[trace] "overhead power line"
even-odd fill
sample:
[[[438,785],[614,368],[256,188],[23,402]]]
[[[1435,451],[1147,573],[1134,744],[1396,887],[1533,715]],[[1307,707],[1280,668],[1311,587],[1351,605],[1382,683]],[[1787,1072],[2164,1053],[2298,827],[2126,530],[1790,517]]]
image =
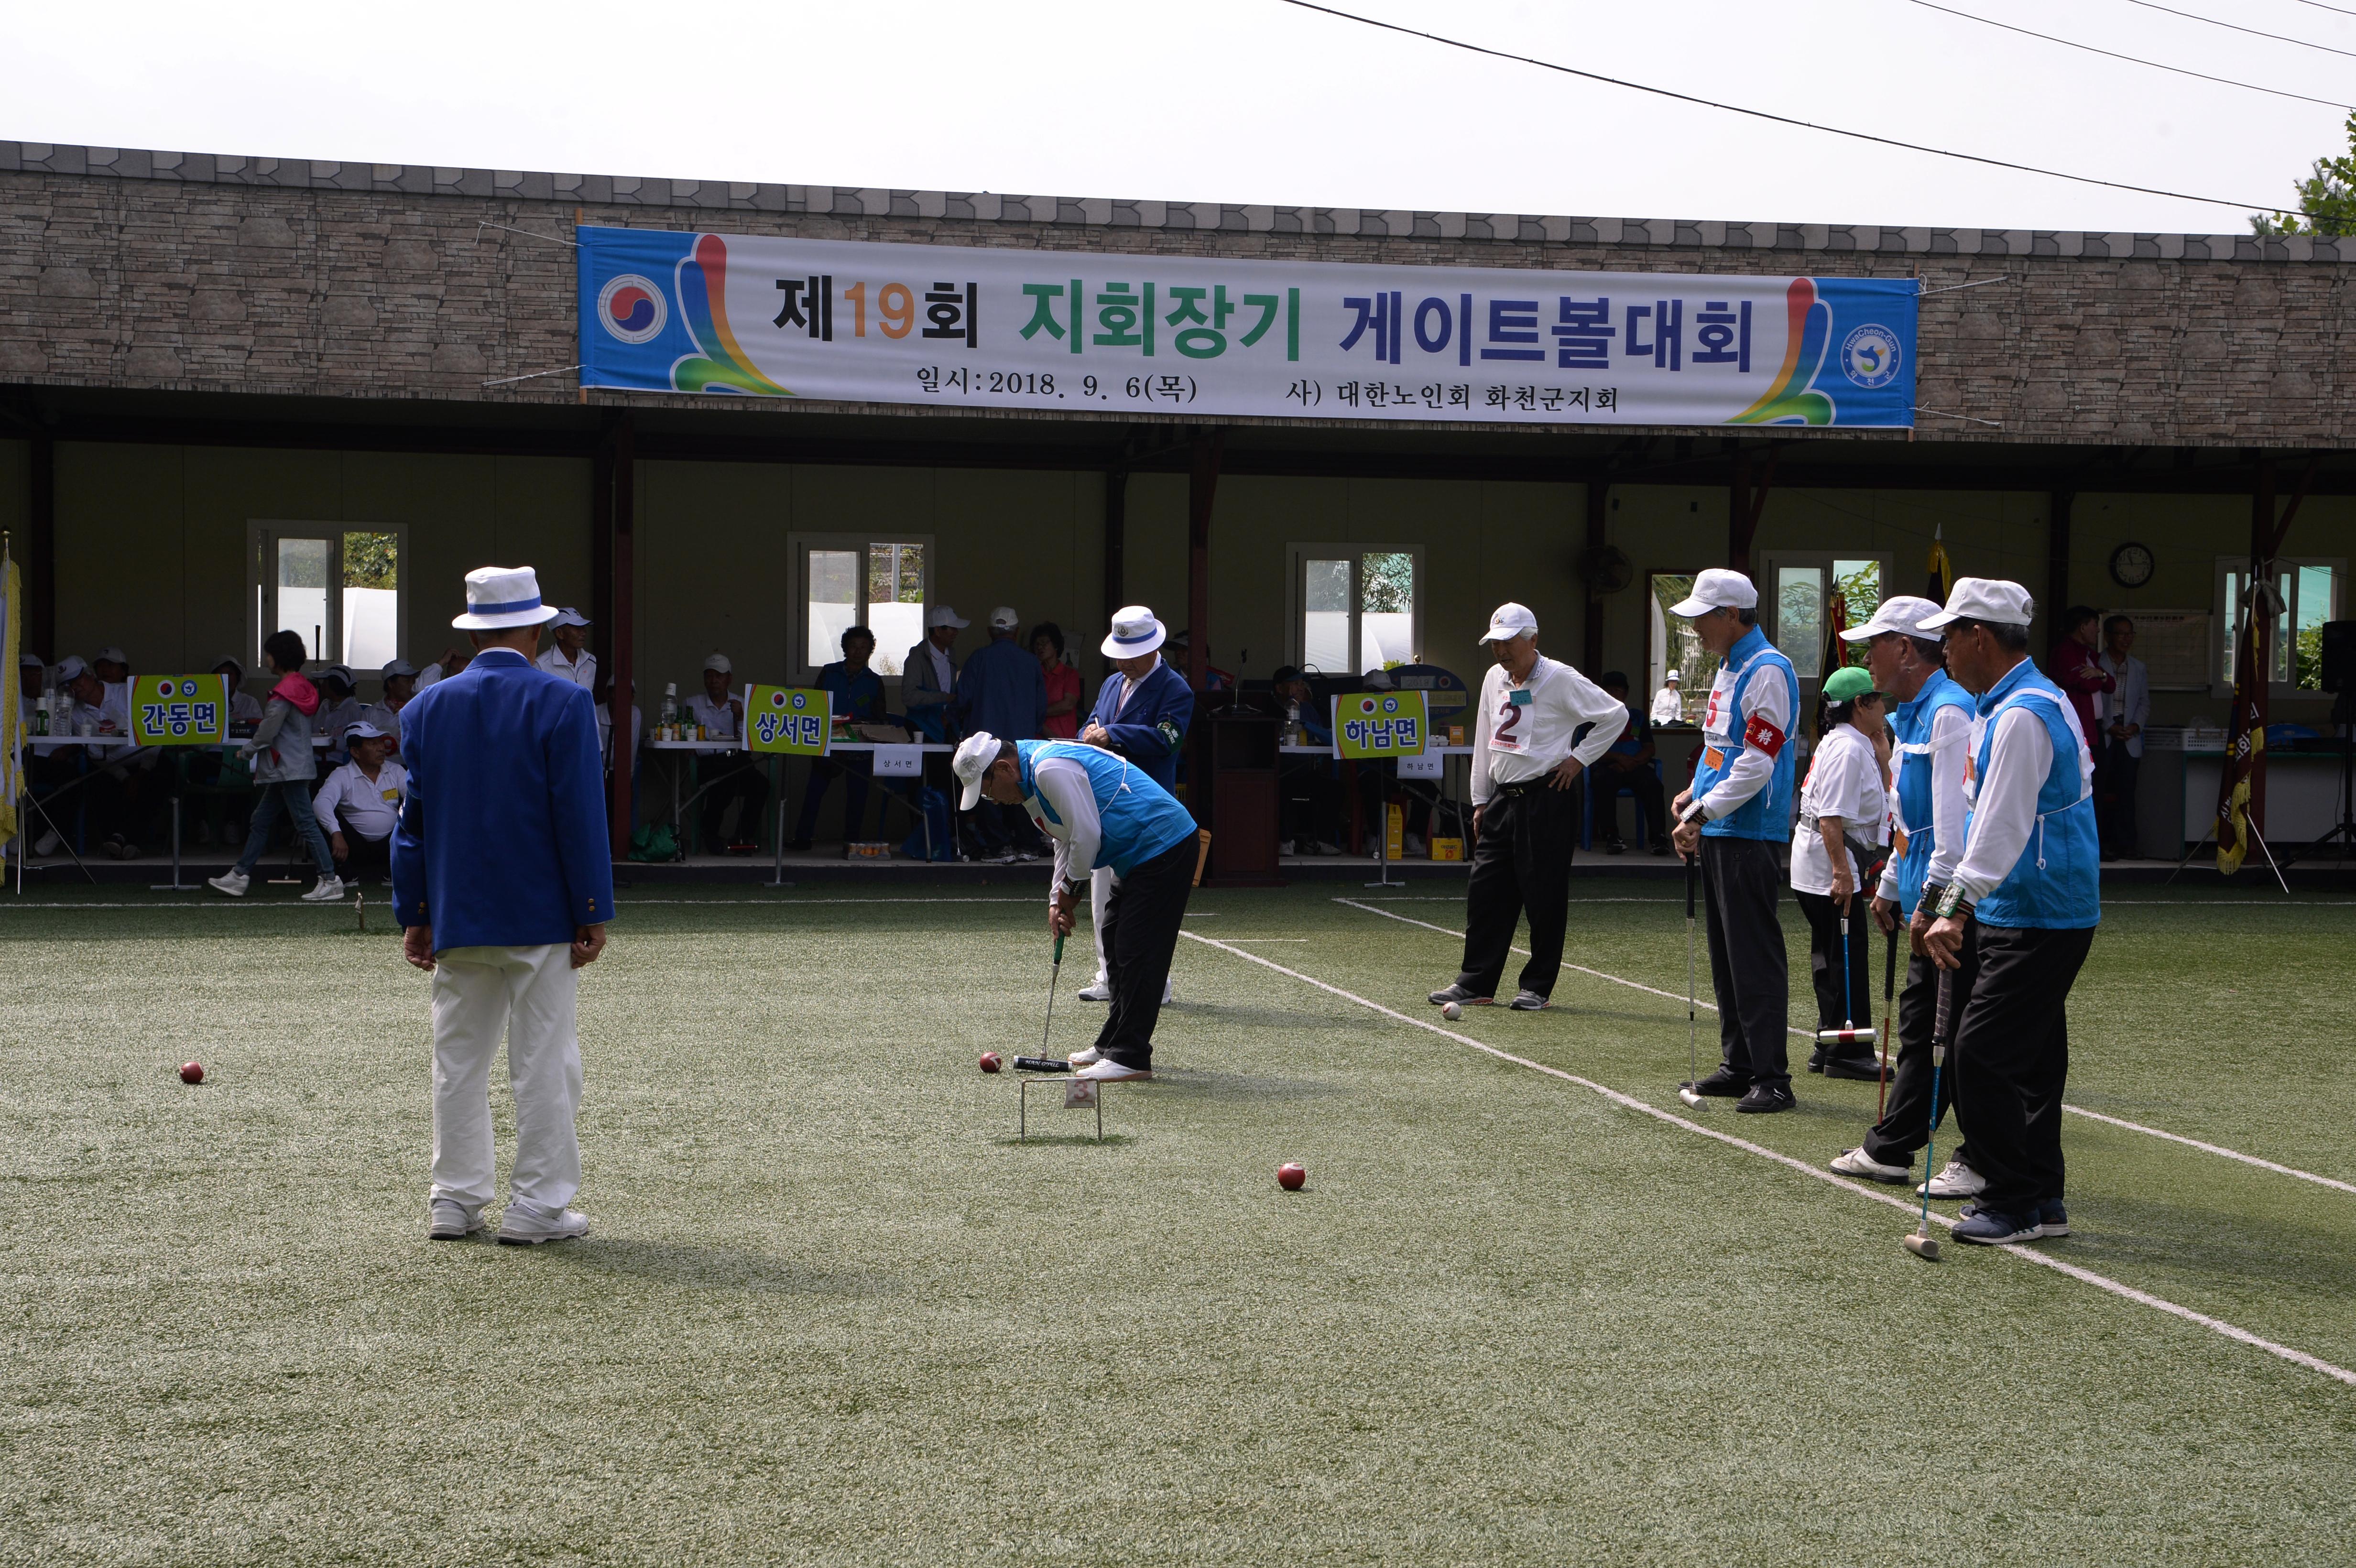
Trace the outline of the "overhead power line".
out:
[[[1943,149],[1727,103],[1504,51],[1301,0],[1280,0],[1283,4],[1462,50],[1727,112],[1890,147],[2088,185],[2235,209],[2268,211],[2314,219],[2319,215],[2267,202],[2207,197],[2060,171],[1975,154]]]
[[[1909,0],[1912,4],[1953,16],[2122,61],[2241,89],[2342,109],[2356,109],[2354,105],[2229,79],[2133,57],[2101,48],[2042,33],[1937,4],[1933,0]]]
[[[2320,0],[2299,0],[2299,3],[2306,4],[2317,8],[2349,16],[2356,16],[2356,10],[2351,10],[2345,7],[2325,4]]]
[[[2248,35],[2350,58],[2356,59],[2356,52],[2283,35],[2277,35],[2157,4],[2155,0],[2126,0],[2129,4]]]

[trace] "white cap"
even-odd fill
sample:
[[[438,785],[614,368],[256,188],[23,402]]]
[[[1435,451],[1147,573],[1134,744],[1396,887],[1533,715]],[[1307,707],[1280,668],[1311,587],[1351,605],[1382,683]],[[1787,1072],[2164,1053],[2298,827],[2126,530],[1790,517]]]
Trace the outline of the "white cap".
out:
[[[69,655],[54,667],[53,675],[55,682],[60,686],[91,672],[86,661],[80,656]]]
[[[1664,677],[1665,683],[1677,683],[1681,678],[1678,669],[1672,666],[1666,671]]]
[[[319,673],[324,677],[332,677],[340,680],[348,687],[356,687],[357,683],[354,671],[347,665],[338,664],[328,666]]]
[[[380,673],[381,677],[388,680],[395,677],[418,676],[419,670],[403,659],[395,658],[383,666]]]
[[[465,579],[468,613],[454,619],[452,625],[460,630],[502,630],[541,625],[560,613],[544,605],[533,568],[483,567],[469,572]]]
[[[1517,603],[1509,602],[1501,605],[1494,612],[1489,626],[1479,640],[1482,645],[1510,640],[1535,635],[1538,628],[1534,613],[1526,607]]]
[[[1671,608],[1671,613],[1686,618],[1695,618],[1719,608],[1752,609],[1758,603],[1757,589],[1749,577],[1727,569],[1708,569],[1697,575],[1689,596]]]
[[[560,609],[551,623],[551,627],[575,626],[586,627],[592,623],[573,607],[567,606]]]
[[[1370,690],[1387,691],[1396,689],[1394,679],[1387,670],[1377,669],[1365,673],[1362,678],[1364,686]]]
[[[1967,618],[1995,624],[2029,625],[2033,617],[2033,602],[2026,588],[2010,581],[1964,577],[1955,581],[1944,610],[1923,619],[1919,624],[1925,633],[1943,627],[1958,619]]]
[[[1148,606],[1132,605],[1121,608],[1112,616],[1110,632],[1099,647],[1105,657],[1119,659],[1139,657],[1160,649],[1167,639],[1167,631]]]
[[[1940,606],[1925,598],[1901,595],[1882,600],[1867,624],[1841,633],[1844,640],[1854,643],[1863,642],[1884,633],[1896,633],[1912,637],[1923,635],[1921,628],[1925,618],[1938,613]]]
[[[992,610],[989,618],[989,625],[995,630],[1008,630],[1018,629],[1021,624],[1020,618],[1015,610],[1010,606],[1001,605]]]
[[[977,731],[961,741],[953,756],[952,772],[962,785],[959,811],[974,810],[980,795],[984,774],[999,757],[1002,742],[986,731]]]
[[[47,668],[44,663],[38,656],[27,653],[20,656],[20,667],[41,669]]]
[[[703,668],[707,671],[714,671],[725,675],[733,673],[733,664],[723,653],[714,652],[703,661]]]
[[[346,741],[379,738],[390,738],[387,732],[369,720],[361,720],[348,724],[343,731],[343,737]]]
[[[109,646],[101,648],[93,657],[92,662],[110,662],[127,666],[128,662],[126,656],[120,647]]]
[[[968,626],[969,622],[958,616],[952,607],[947,604],[934,605],[927,613],[926,622],[927,630],[946,625],[959,628]]]
[[[219,673],[233,670],[241,680],[247,673],[246,668],[239,657],[232,656],[219,659],[210,668],[209,673]]]

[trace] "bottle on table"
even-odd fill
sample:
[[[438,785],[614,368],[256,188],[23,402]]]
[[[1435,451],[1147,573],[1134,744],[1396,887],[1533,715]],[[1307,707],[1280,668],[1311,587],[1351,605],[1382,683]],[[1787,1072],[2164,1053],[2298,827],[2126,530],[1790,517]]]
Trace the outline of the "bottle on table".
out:
[[[1295,745],[1301,743],[1303,732],[1300,702],[1296,699],[1288,699],[1283,739],[1284,743]]]
[[[665,740],[676,740],[678,736],[679,710],[677,699],[677,683],[666,683],[659,717],[659,737]]]

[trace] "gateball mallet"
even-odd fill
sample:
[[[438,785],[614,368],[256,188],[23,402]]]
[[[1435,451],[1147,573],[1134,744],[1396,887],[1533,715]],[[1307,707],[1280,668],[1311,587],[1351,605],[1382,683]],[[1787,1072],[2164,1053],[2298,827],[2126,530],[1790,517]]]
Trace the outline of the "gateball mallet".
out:
[[[1931,1118],[1925,1139],[1925,1179],[1922,1185],[1921,1215],[1917,1232],[1902,1237],[1902,1244],[1916,1255],[1929,1261],[1940,1260],[1940,1244],[1928,1230],[1929,1172],[1935,1168],[1935,1133],[1940,1113],[1940,1078],[1952,1029],[1952,971],[1941,969],[1938,979],[1934,1036],[1932,1051],[1933,1070]]]
[[[1697,871],[1697,855],[1687,857],[1686,905],[1688,964],[1688,1015],[1689,1081],[1679,1088],[1679,1098],[1691,1108],[1700,1108],[1704,1097],[1698,1093],[1695,950],[1696,890]]]
[[[1055,937],[1051,971],[1051,982],[1045,1022],[1043,1026],[1042,1055],[1045,1054],[1048,1049],[1048,1039],[1052,1025],[1053,1006],[1060,976],[1060,965],[1063,955],[1066,939],[1065,935],[1059,934]]]
[[[1854,998],[1850,945],[1854,907],[1854,893],[1849,907],[1844,910],[1842,919],[1842,981],[1844,993],[1845,1024],[1841,1029],[1821,1029],[1815,1035],[1817,1045],[1852,1045],[1863,1038],[1870,1039],[1873,1032],[1870,1029],[1860,1030],[1854,1026],[1853,1007]]]

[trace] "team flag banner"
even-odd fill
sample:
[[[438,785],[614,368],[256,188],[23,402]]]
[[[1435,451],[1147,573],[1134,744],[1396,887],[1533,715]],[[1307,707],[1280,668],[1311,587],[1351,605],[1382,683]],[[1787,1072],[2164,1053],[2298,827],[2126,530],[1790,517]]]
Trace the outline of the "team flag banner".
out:
[[[1346,694],[1333,698],[1333,732],[1337,741],[1337,754],[1342,758],[1377,759],[1421,755],[1429,732],[1426,693],[1419,691]]]
[[[19,703],[0,702],[0,844],[12,843],[18,835],[17,803],[21,787],[22,724]],[[4,541],[0,541],[0,668],[18,669],[21,596],[17,569]]]
[[[226,677],[220,674],[134,677],[131,699],[134,742],[143,746],[164,746],[218,744],[226,741],[229,699]]]
[[[1919,284],[1913,279],[1759,277],[1399,266],[914,245],[582,227],[577,235],[582,386],[885,404],[1504,423],[1912,427]]]
[[[830,736],[830,696],[825,689],[794,688],[755,685],[751,687],[746,700],[746,748],[752,752],[819,756],[827,755]]]

